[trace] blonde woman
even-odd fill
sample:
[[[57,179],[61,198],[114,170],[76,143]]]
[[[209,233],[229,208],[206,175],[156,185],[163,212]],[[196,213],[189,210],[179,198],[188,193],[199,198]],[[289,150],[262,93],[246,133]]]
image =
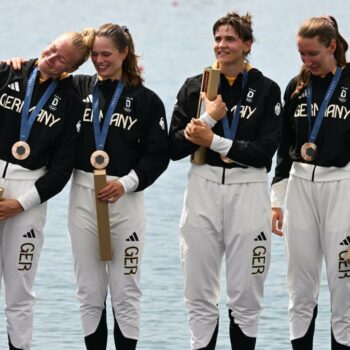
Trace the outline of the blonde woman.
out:
[[[40,57],[23,64],[19,71],[5,64],[0,64],[0,185],[5,189],[0,204],[0,276],[3,281],[5,293],[5,309],[10,349],[30,350],[31,346],[33,317],[35,299],[33,284],[44,239],[43,230],[46,219],[46,201],[62,190],[69,179],[74,163],[79,123],[83,111],[80,99],[73,85],[73,79],[68,73],[73,72],[88,58],[94,35],[94,30],[86,30],[81,33],[70,32],[62,35],[52,42],[42,53]]]

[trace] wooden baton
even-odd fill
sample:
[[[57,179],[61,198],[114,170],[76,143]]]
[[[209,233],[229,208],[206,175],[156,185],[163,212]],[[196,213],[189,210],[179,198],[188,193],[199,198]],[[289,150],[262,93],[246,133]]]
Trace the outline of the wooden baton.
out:
[[[97,221],[99,242],[100,252],[100,260],[105,261],[112,260],[112,253],[111,242],[110,227],[108,205],[108,203],[100,201],[97,197],[97,195],[101,189],[105,187],[107,182],[106,173],[106,169],[94,169],[94,177],[95,197],[96,207]]]
[[[203,73],[200,92],[204,92],[207,94],[207,98],[212,101],[216,99],[220,77],[220,70],[213,68],[205,68]],[[205,164],[206,156],[206,147],[200,146],[191,156],[191,163],[199,165]],[[196,118],[200,118],[202,107],[202,100],[200,96],[199,99]]]

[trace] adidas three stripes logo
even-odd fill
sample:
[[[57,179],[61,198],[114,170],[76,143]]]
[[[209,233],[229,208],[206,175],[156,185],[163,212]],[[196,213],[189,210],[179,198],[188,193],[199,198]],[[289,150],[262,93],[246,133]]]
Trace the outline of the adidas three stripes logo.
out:
[[[83,98],[83,102],[92,103],[93,102],[93,98],[92,94],[89,94],[84,100]]]
[[[130,237],[125,240],[127,241],[139,241],[139,239],[135,231],[133,234],[129,236]]]
[[[266,241],[267,239],[264,233],[265,232],[261,232],[254,240],[255,241]]]
[[[350,245],[350,236],[347,236],[344,240],[340,242],[340,245]]]
[[[9,83],[8,87],[13,90],[18,92],[20,91],[19,87],[19,83],[17,82],[15,82],[10,84]]]
[[[36,237],[33,229],[32,228],[31,230],[22,236],[25,238],[34,238]]]

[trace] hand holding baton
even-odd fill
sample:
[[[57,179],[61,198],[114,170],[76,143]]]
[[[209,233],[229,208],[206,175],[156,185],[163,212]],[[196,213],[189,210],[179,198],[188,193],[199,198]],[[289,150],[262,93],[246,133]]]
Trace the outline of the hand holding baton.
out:
[[[211,101],[215,100],[217,96],[218,87],[220,79],[220,70],[212,68],[205,68],[203,74],[200,92],[206,92],[207,98]],[[199,165],[205,164],[206,154],[206,147],[200,146],[191,156],[191,163]],[[196,118],[199,118],[201,114],[202,104],[202,99],[200,95],[198,105]]]
[[[102,261],[112,260],[111,236],[110,235],[110,225],[109,218],[108,203],[100,201],[97,196],[100,190],[106,186],[106,169],[94,169],[94,183],[95,191],[96,207],[97,221],[99,242],[100,252],[100,257]]]

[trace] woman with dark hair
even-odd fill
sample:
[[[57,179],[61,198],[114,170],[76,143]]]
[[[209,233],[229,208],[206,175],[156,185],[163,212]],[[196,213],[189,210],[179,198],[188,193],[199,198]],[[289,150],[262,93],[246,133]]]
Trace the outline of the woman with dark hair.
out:
[[[350,266],[344,259],[350,243],[350,210],[347,204],[350,197],[350,101],[349,96],[350,70],[345,54],[349,46],[339,32],[336,20],[332,16],[313,17],[304,22],[298,32],[297,39],[298,48],[303,65],[300,74],[292,79],[286,88],[282,140],[278,150],[278,157],[272,187],[272,203],[273,211],[272,222],[273,232],[279,235],[285,234],[288,266],[287,281],[290,300],[289,306],[290,336],[293,349],[311,350],[313,346],[314,327],[317,314],[317,301],[320,288],[323,256],[325,261],[331,300],[332,350],[350,349]],[[286,194],[285,219],[282,212],[283,199]]]
[[[214,67],[220,70],[219,96],[212,102],[203,96],[206,112],[197,119],[192,119],[196,114],[201,87],[202,74],[188,78],[178,93],[170,129],[170,153],[173,160],[181,159],[190,155],[200,146],[208,147],[205,164],[191,166],[180,225],[180,235],[181,257],[185,280],[185,300],[189,313],[189,323],[191,331],[191,349],[215,349],[218,329],[221,267],[224,254],[226,261],[226,271],[231,347],[236,350],[251,350],[255,348],[265,278],[269,269],[270,255],[271,213],[267,182],[267,175],[279,140],[281,120],[280,88],[246,60],[254,40],[250,15],[241,16],[237,13],[231,12],[215,22],[213,27],[215,62]]]
[[[72,77],[68,73],[75,71],[89,56],[95,30],[87,29],[81,32],[67,32],[50,43],[43,51],[38,59],[28,60],[19,70],[5,64],[0,63],[0,185],[3,189],[3,195],[0,201],[0,283],[2,279],[5,291],[5,311],[7,322],[7,329],[10,349],[27,350],[31,349],[35,297],[33,286],[44,238],[43,230],[46,220],[46,211],[47,201],[62,190],[70,177],[74,164],[79,125],[83,110],[81,100],[74,87]],[[47,344],[52,348],[55,344]]]
[[[93,76],[75,76],[75,81],[85,106],[79,141],[79,150],[73,175],[69,209],[69,227],[78,287],[77,295],[80,302],[80,313],[87,349],[100,350],[107,349],[107,328],[105,303],[109,287],[115,323],[114,328],[114,337],[116,348],[120,350],[135,350],[139,334],[140,304],[140,268],[143,251],[146,219],[143,190],[152,184],[166,168],[169,161],[166,119],[163,103],[155,93],[143,86],[143,81],[137,63],[132,36],[127,28],[114,24],[105,24],[97,30],[92,49],[91,55],[97,74]],[[94,169],[101,166],[107,171],[107,184],[97,195],[99,200],[109,203],[110,226],[113,257],[111,261],[100,261],[95,206]],[[96,164],[99,160],[103,160],[103,164]]]

